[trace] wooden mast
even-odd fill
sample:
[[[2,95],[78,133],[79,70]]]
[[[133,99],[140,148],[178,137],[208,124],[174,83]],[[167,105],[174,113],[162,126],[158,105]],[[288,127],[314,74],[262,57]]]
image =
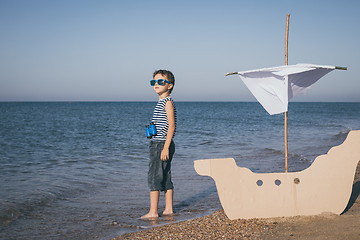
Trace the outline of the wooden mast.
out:
[[[284,134],[285,152],[285,171],[287,174],[288,170],[288,135],[287,126],[288,114],[287,110],[284,114]],[[289,22],[290,14],[287,14],[286,25],[285,45],[285,65],[288,65],[288,40],[289,26]]]

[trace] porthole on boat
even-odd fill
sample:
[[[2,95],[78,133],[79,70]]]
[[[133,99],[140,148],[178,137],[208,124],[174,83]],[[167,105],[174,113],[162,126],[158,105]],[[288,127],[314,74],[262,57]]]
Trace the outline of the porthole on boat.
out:
[[[281,183],[281,182],[278,178],[276,181],[275,179],[275,183],[278,187]]]
[[[259,180],[255,183],[259,186],[262,186],[263,185],[263,181],[261,180]]]
[[[300,179],[298,178],[294,178],[294,182],[295,184],[299,184],[300,183]]]

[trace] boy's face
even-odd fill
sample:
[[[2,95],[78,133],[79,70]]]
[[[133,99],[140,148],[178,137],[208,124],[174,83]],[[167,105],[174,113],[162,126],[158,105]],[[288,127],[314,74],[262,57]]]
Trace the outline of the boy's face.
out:
[[[159,85],[156,83],[153,87],[154,91],[159,95],[161,95],[169,91],[173,86],[173,84],[170,84],[166,82],[165,83],[164,85]],[[154,80],[163,79],[168,80],[167,77],[161,74],[157,74],[156,76],[155,74]]]

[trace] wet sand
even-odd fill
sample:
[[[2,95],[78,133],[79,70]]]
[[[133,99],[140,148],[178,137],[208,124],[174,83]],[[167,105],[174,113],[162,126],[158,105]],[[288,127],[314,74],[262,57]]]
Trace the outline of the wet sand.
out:
[[[112,240],[129,239],[224,239],[335,239],[360,239],[360,198],[358,197],[360,192],[360,164],[359,162],[354,179],[353,191],[348,205],[343,214],[339,215],[329,213],[313,216],[305,216],[287,217],[263,219],[237,220],[232,221],[228,219],[222,210],[215,212],[211,215],[195,219],[153,228],[148,230],[124,234]]]

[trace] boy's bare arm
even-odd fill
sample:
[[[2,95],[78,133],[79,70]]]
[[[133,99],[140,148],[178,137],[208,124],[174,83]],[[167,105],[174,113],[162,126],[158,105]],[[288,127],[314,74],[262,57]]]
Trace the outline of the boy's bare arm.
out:
[[[169,158],[169,147],[175,131],[175,122],[174,109],[173,102],[171,101],[167,101],[165,105],[165,109],[167,116],[169,126],[168,129],[166,139],[163,150],[162,149],[161,156],[161,160],[164,161],[168,160]]]

